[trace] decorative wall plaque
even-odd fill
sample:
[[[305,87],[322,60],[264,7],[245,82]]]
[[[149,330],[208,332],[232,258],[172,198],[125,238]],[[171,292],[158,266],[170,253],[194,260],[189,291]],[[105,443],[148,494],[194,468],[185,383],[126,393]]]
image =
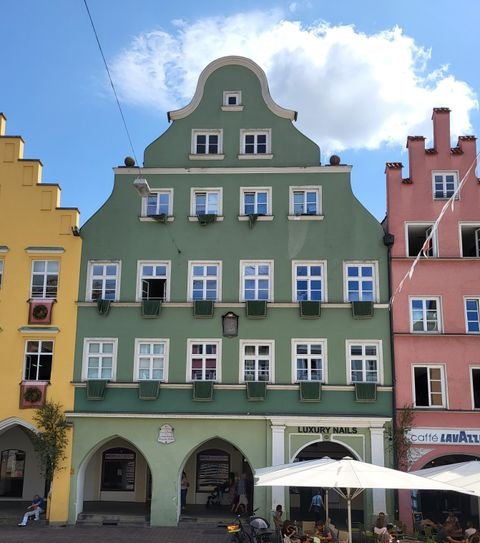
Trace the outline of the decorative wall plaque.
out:
[[[160,427],[159,433],[158,440],[159,443],[168,444],[175,442],[174,429],[171,425],[167,424],[165,424]]]

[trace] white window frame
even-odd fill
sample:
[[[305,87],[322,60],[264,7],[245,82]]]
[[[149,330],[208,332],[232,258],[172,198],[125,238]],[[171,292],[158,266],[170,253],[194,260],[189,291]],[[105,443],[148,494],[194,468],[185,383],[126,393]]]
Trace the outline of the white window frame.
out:
[[[459,224],[459,246],[460,244],[462,258],[480,258],[480,223],[476,222],[465,222]],[[474,241],[475,247],[475,255],[471,256],[464,256],[463,235],[463,231],[468,228],[473,230]]]
[[[321,272],[320,276],[321,284],[321,298],[319,301],[322,303],[326,303],[328,299],[327,292],[327,260],[292,260],[292,302],[297,303],[300,301],[297,296],[297,289],[296,285],[298,276],[296,271],[298,266],[321,267]],[[310,281],[317,276],[314,276],[307,275],[305,280],[310,284]],[[307,301],[311,301],[310,295]],[[310,294],[310,285],[308,288]]]
[[[191,142],[191,152],[189,156],[190,160],[221,160],[224,158],[223,149],[223,129],[192,129]],[[206,153],[197,153],[197,140],[198,136],[204,136],[207,138],[206,147]],[[209,153],[208,150],[210,136],[218,136],[217,153]]]
[[[238,157],[240,159],[273,159],[272,148],[272,132],[271,128],[263,128],[261,129],[255,128],[249,129],[240,129],[240,149]],[[257,137],[261,135],[266,135],[266,153],[253,152],[255,153],[246,153],[246,137],[251,135],[255,136],[254,148],[256,152],[258,146]]]
[[[251,193],[255,193],[255,200],[257,200],[258,193],[267,193],[267,213],[258,215],[258,203],[259,202],[255,201],[255,210],[254,214],[257,214],[257,220],[271,220],[272,216],[272,187],[267,187],[256,186],[252,187],[240,187],[240,197],[239,220],[248,220],[248,214],[246,214],[245,205],[245,198],[246,194]]]
[[[215,383],[221,383],[222,379],[222,340],[217,338],[201,338],[195,339],[190,337],[187,341],[187,355],[186,382],[191,383],[198,381],[206,381],[204,380],[196,380],[192,379],[192,359],[194,355],[192,353],[192,345],[197,344],[201,344],[205,345],[210,344],[214,344],[217,346],[216,359],[216,380],[206,380]],[[210,355],[195,355],[195,357],[208,357],[206,356],[213,357]]]
[[[111,354],[112,360],[112,374],[111,378],[105,380],[116,381],[117,365],[118,338],[94,338],[90,337],[88,338],[84,338],[83,348],[82,365],[82,381],[89,381],[88,374],[88,364],[89,354],[88,346],[92,343],[99,343],[103,344],[108,343],[113,343],[112,353],[107,354]],[[92,378],[93,379],[103,379],[100,377]],[[99,364],[99,373],[101,373],[100,368]]]
[[[267,300],[260,300],[261,301],[274,302],[274,260],[240,260],[240,271],[239,300],[242,302],[251,301],[246,299],[245,294],[245,281],[247,277],[254,278],[256,282],[256,286],[255,290],[258,296],[258,280],[264,277],[256,274],[253,276],[247,276],[244,269],[248,266],[254,266],[267,265],[269,268],[268,280],[269,284],[269,292]],[[253,301],[257,301],[259,298],[254,298]]]
[[[168,382],[169,358],[169,339],[149,338],[135,338],[134,367],[133,381],[136,382],[150,381],[152,380],[164,382]],[[152,359],[156,356],[152,354],[145,355],[140,353],[140,345],[147,343],[151,345],[158,344],[163,344],[164,348],[163,359],[163,379],[155,379],[151,377],[148,379],[140,379],[139,373],[140,371],[140,358],[144,357],[146,358],[150,358],[150,375],[152,374]]]
[[[143,280],[142,270],[143,266],[166,266],[166,273],[165,278],[166,282],[165,293],[165,298],[164,302],[170,302],[171,276],[171,261],[142,260],[138,260],[137,263],[137,274],[136,297],[136,301],[141,302],[143,298],[142,297],[143,290],[142,285],[142,278]],[[162,278],[158,276],[152,276],[149,278],[154,279],[155,277]]]
[[[154,220],[156,219],[152,218],[156,215],[160,215],[159,210],[160,203],[159,200],[161,195],[167,195],[168,199],[167,220],[173,220],[173,194],[174,192],[172,188],[167,188],[165,189],[157,189],[151,190],[148,196],[142,197],[142,205],[141,216],[143,219]],[[155,195],[157,200],[156,205],[156,209],[157,213],[153,214],[148,214],[148,198]]]
[[[327,340],[323,338],[291,338],[292,382],[292,383],[309,382],[318,382],[322,384],[328,384],[327,345]],[[322,349],[321,359],[322,361],[322,380],[316,380],[309,379],[305,380],[299,380],[297,377],[297,358],[305,358],[309,361],[307,371],[311,375],[311,367],[310,362],[312,358],[318,358],[318,355],[306,354],[308,355],[298,355],[296,351],[297,345],[305,344],[311,347],[313,345],[321,345]]]
[[[253,340],[244,339],[239,341],[239,383],[244,384],[248,382],[263,382],[270,384],[275,382],[275,341],[270,339],[264,340],[257,339]],[[244,354],[246,346],[255,346],[257,350],[258,347],[268,345],[270,350],[268,358],[269,362],[269,377],[267,381],[261,381],[257,379],[250,381],[245,381],[245,356]],[[258,365],[256,365],[255,373],[258,378]],[[255,359],[264,358],[255,353],[255,355]]]
[[[0,289],[2,288],[4,280],[4,259],[0,258]]]
[[[446,369],[444,364],[432,363],[414,363],[412,366],[412,398],[414,407],[420,409],[443,409],[447,408],[447,388]],[[415,368],[427,368],[428,374],[428,401],[429,405],[416,405],[416,391],[415,372]],[[442,388],[441,393],[442,401],[442,405],[431,405],[431,385],[430,370],[439,368],[440,372],[440,379]]]
[[[50,381],[53,370],[54,357],[55,351],[55,341],[49,338],[47,339],[41,339],[34,338],[25,340],[24,351],[24,363],[22,376],[22,380],[29,381],[38,381],[43,382]],[[47,354],[51,355],[50,376],[49,380],[38,380],[39,365],[37,363],[36,375],[36,379],[26,379],[27,360],[27,356],[32,353],[27,351],[28,343],[38,343],[40,349],[37,353],[39,358],[43,354]],[[46,341],[52,343],[52,352],[48,353],[41,350],[43,346]]]
[[[471,334],[475,335],[480,333],[480,296],[464,296],[464,301],[465,323],[465,330],[467,334]],[[472,301],[476,303],[477,323],[479,330],[475,331],[469,330],[469,324],[467,306],[467,302],[469,302]]]
[[[437,296],[415,296],[411,295],[413,296],[409,296],[409,304],[410,326],[410,332],[414,334],[440,334],[443,330],[441,297]],[[424,302],[436,300],[437,306],[436,310],[437,312],[437,330],[430,330],[426,329],[428,320],[427,319],[427,313],[428,311],[425,306]],[[414,330],[413,307],[413,301],[418,300],[423,301],[422,306],[422,314],[423,330]]]
[[[222,110],[227,111],[232,110],[239,111],[243,110],[242,97],[242,91],[238,90],[239,91],[223,91],[223,103]],[[229,104],[229,98],[234,97],[236,100],[235,104]],[[236,109],[240,107],[242,109]]]
[[[432,194],[434,200],[448,200],[458,188],[459,172],[456,170],[451,171],[441,170],[436,171],[432,171]],[[451,196],[447,196],[446,191],[446,176],[454,176],[454,189]],[[436,196],[436,192],[435,188],[436,180],[435,181],[436,176],[442,176],[442,184],[443,196]],[[459,197],[457,193],[456,201]]]
[[[32,261],[30,283],[30,298],[35,299],[54,299],[58,296],[60,273],[60,260],[56,259],[34,259]],[[35,263],[44,262],[46,269],[49,263],[57,263],[57,271],[49,273],[45,268],[45,272],[34,272]],[[57,281],[55,295],[48,295],[47,290],[47,279],[48,275],[56,275]],[[40,296],[33,293],[33,280],[34,276],[42,276],[43,278],[42,294]]]
[[[365,300],[363,297],[362,280],[366,281],[368,276],[363,277],[361,276],[358,277],[359,284],[359,292],[360,296],[358,301],[371,301],[374,303],[378,303],[379,299],[379,288],[378,265],[378,261],[344,261],[343,266],[344,288],[344,302],[349,304],[352,300],[349,299],[349,289],[348,284],[349,280],[348,271],[349,267],[355,267],[364,268],[371,267],[373,270],[373,274],[371,278],[373,285],[373,300]]]
[[[305,185],[301,186],[289,186],[289,211],[288,220],[323,220],[323,209],[322,186],[318,185]],[[314,214],[308,214],[304,213],[300,214],[295,214],[294,196],[296,192],[304,192],[306,197],[306,192],[313,192],[316,196],[316,200],[317,212]],[[305,202],[304,211],[306,204],[306,200]]]
[[[199,261],[188,261],[188,276],[187,299],[190,303],[194,301],[193,294],[193,280],[194,282],[193,270],[194,266],[217,266],[217,274],[216,278],[217,284],[217,294],[216,299],[211,301],[217,302],[221,302],[222,298],[222,261],[214,261],[203,260]],[[201,276],[204,277],[204,281],[206,281],[208,276]],[[207,300],[207,298],[202,298],[202,300]]]
[[[348,385],[353,385],[356,383],[375,383],[378,385],[383,385],[383,345],[381,340],[363,340],[346,340],[345,344],[346,346],[346,360],[347,382]],[[362,346],[362,353],[361,357],[364,362],[366,357],[364,353],[364,347],[375,346],[377,350],[376,360],[377,362],[377,381],[369,381],[365,380],[361,381],[352,381],[352,368],[351,361],[358,358],[356,356],[352,357],[351,352],[351,346]],[[366,371],[365,364],[362,364],[362,373],[364,378],[366,375]]]
[[[218,213],[216,213],[217,221],[223,220],[223,187],[191,187],[190,204],[190,220],[198,221],[198,217],[196,213],[196,196],[200,193],[206,193],[208,202],[208,194],[218,194]]]
[[[405,254],[407,258],[416,258],[418,254],[412,255],[409,254],[409,227],[425,227],[426,230],[431,230],[434,223],[430,222],[409,222],[405,224]],[[431,247],[432,255],[428,255],[420,253],[420,256],[426,258],[437,258],[439,255],[438,236],[438,232],[436,229],[431,239]],[[425,251],[422,252],[425,253]]]
[[[117,272],[115,276],[116,281],[115,288],[115,295],[113,300],[110,301],[115,302],[119,300],[120,287],[121,273],[121,261],[117,260],[89,260],[88,263],[87,277],[86,296],[86,301],[95,302],[92,297],[93,283],[94,276],[93,273],[93,269],[95,265],[103,265],[101,266],[115,265],[117,268]],[[102,297],[99,299],[106,299],[103,296],[105,292],[105,283],[102,288]],[[103,275],[103,283],[107,277],[114,277],[112,276],[107,276]]]
[[[475,364],[470,366],[469,371],[470,375],[471,393],[472,409],[476,411],[480,409],[480,405],[477,407],[475,407],[474,383],[473,380],[473,371],[475,370],[479,372],[480,374],[480,365]]]

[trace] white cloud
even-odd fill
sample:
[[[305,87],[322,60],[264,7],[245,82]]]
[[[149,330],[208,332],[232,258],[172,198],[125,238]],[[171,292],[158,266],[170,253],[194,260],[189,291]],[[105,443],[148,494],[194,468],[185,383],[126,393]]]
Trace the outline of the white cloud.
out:
[[[431,113],[433,107],[449,107],[453,109],[451,135],[467,134],[471,131],[470,111],[478,106],[477,96],[468,84],[455,78],[445,66],[429,70],[430,51],[418,45],[398,27],[370,35],[360,32],[350,25],[335,26],[320,22],[308,27],[297,21],[285,20],[279,11],[263,12],[257,11],[225,17],[202,18],[192,23],[175,20],[173,33],[157,30],[139,35],[128,49],[119,54],[112,64],[114,80],[123,100],[163,111],[179,108],[187,104],[192,97],[199,74],[210,61],[225,55],[239,55],[251,58],[265,70],[273,97],[281,106],[297,110],[299,115],[298,127],[318,143],[324,151],[340,151],[346,149],[374,149],[385,143],[404,145],[407,135],[427,135],[431,133]]]

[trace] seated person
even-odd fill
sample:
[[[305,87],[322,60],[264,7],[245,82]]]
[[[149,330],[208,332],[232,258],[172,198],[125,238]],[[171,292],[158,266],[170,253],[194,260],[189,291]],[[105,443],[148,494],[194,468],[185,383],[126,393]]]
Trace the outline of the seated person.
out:
[[[453,512],[454,511],[449,511],[446,519],[444,524],[449,523],[449,524],[453,524],[455,529],[459,530],[461,527],[458,518]]]
[[[290,520],[285,520],[281,531],[282,537],[282,541],[285,543],[289,543],[293,541],[296,535],[296,528]]]
[[[373,531],[375,538],[375,539],[380,540],[380,538],[383,532],[386,531],[385,520],[385,513],[381,512],[380,512],[375,522],[374,529],[373,527]]]
[[[315,529],[315,535],[319,540],[321,542],[336,542],[336,532],[329,526],[328,526],[323,522],[317,522]]]
[[[450,522],[445,522],[443,526],[439,530],[436,536],[437,543],[443,543],[445,540],[449,543],[458,543],[459,540],[455,537],[457,531],[454,523]]]
[[[465,541],[471,540],[474,535],[477,534],[477,530],[473,527],[473,523],[471,521],[467,521],[466,526],[465,532],[464,533],[464,537]]]

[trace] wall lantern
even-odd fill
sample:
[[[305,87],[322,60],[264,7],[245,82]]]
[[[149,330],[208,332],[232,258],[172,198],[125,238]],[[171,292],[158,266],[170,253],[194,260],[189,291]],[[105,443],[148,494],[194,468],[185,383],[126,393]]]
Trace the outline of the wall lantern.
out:
[[[137,178],[133,183],[133,185],[136,190],[141,197],[148,197],[151,192],[149,185],[146,179],[142,178]]]
[[[222,316],[222,321],[223,337],[236,337],[238,334],[238,324],[239,316],[232,312],[228,312]]]

